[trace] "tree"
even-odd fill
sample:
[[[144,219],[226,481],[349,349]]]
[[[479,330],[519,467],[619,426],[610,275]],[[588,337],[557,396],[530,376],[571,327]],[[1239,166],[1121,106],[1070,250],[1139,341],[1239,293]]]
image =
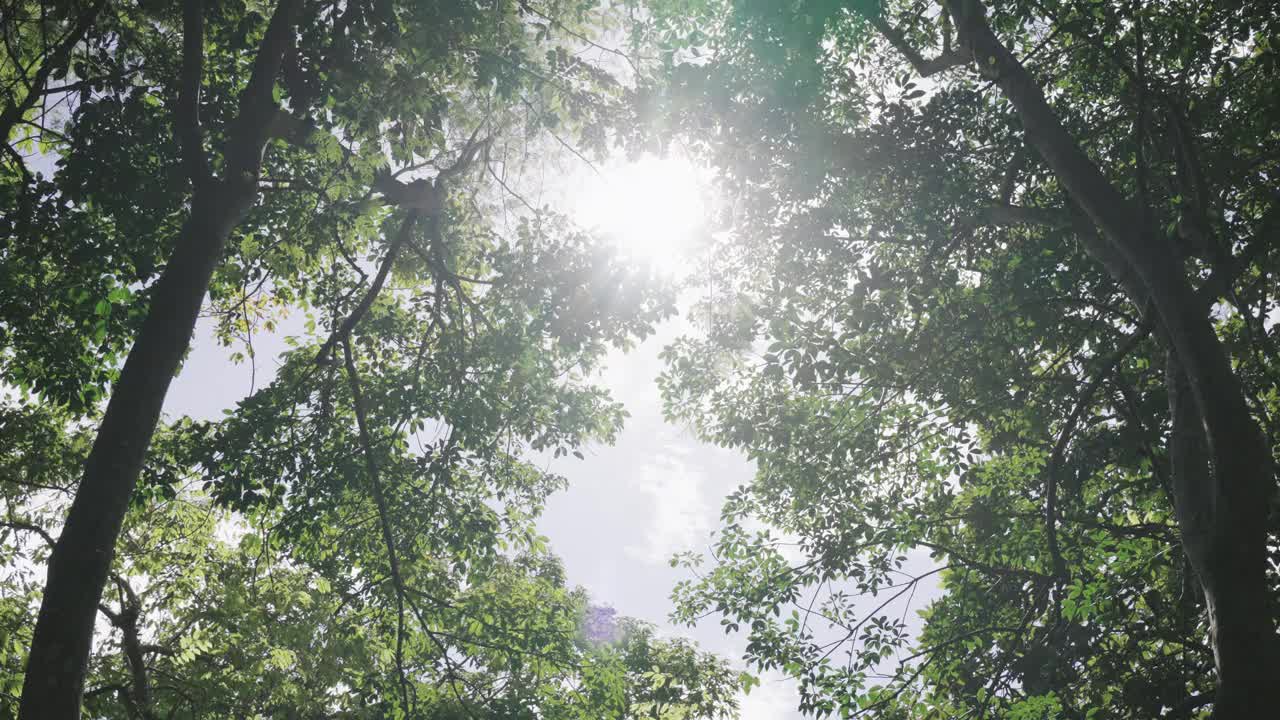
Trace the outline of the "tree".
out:
[[[168,389],[207,295],[224,337],[246,339],[288,310],[310,312],[316,338],[293,354],[280,380],[242,408],[263,425],[248,428],[236,419],[209,435],[229,448],[262,443],[281,423],[309,441],[301,467],[267,451],[246,470],[227,454],[205,458],[211,494],[230,507],[353,509],[352,491],[374,505],[403,624],[415,569],[400,565],[395,511],[400,479],[417,470],[530,473],[515,457],[528,446],[566,454],[587,438],[609,435],[622,415],[584,375],[607,347],[643,334],[670,306],[645,278],[623,271],[608,255],[541,208],[527,206],[519,223],[499,230],[494,210],[523,197],[510,183],[541,137],[566,135],[586,152],[601,152],[626,90],[607,73],[574,58],[566,48],[596,16],[582,3],[320,3],[286,0],[273,6],[195,1],[116,12],[99,3],[39,15],[29,3],[13,3],[4,18],[7,38],[23,23],[39,23],[49,39],[12,44],[0,78],[22,87],[5,109],[6,166],[1,181],[7,242],[3,293],[4,381],[83,418],[96,416],[100,399],[109,397],[79,485],[53,548],[24,681],[22,718],[77,717],[98,606],[119,535]],[[410,434],[431,422],[454,430],[442,470],[407,450]],[[508,418],[500,418],[502,394],[523,403]],[[314,413],[299,428],[290,412]],[[40,113],[35,98],[61,112]],[[52,177],[32,168],[52,161]]]
[[[377,524],[351,517],[304,543],[291,539],[289,512],[265,507],[241,515],[220,507],[198,488],[202,476],[183,461],[191,449],[190,423],[184,422],[159,431],[143,476],[156,481],[126,519],[107,594],[99,605],[100,637],[90,658],[85,709],[100,718],[345,717],[721,718],[732,714],[737,686],[723,661],[680,642],[657,638],[647,626],[593,609],[584,592],[567,586],[557,560],[530,540],[531,521],[547,485],[535,472],[511,477],[505,502],[484,482],[458,482],[442,487],[436,512],[416,514],[427,522],[447,520],[416,534],[416,548],[426,559],[409,579],[421,613],[401,625]],[[93,439],[90,427],[68,432],[65,418],[42,407],[6,405],[0,415],[8,450],[0,459],[22,482],[3,485],[1,531],[9,540],[0,570],[0,635],[7,685],[0,697],[0,716],[13,716],[39,585],[32,578],[72,495],[78,466]],[[496,540],[508,551],[494,554]]]
[[[51,94],[64,93],[71,89],[65,86],[50,86],[50,79],[63,79],[71,69],[72,54],[86,39],[106,4],[105,0],[95,0],[80,7],[70,3],[33,3],[17,1],[6,4],[3,22],[4,39],[8,55],[1,78],[8,99],[0,113],[0,136],[6,139],[6,152],[18,171],[24,169],[24,163],[8,140],[19,126],[30,122],[29,115],[41,99]]]
[[[719,610],[728,629],[750,626],[748,658],[800,677],[807,709],[822,712],[1045,716],[1261,716],[1275,705],[1274,445],[1275,439],[1274,237],[1280,212],[1269,179],[1279,155],[1265,116],[1276,104],[1272,8],[1162,3],[1106,7],[1073,2],[992,3],[957,0],[940,4],[722,3],[657,7],[649,31],[670,41],[666,64],[671,102],[652,107],[712,160],[737,198],[732,242],[720,252],[705,336],[672,347],[666,389],[669,410],[718,442],[745,449],[761,468],[756,481],[729,500],[713,572],[677,590],[684,619]],[[904,601],[925,575],[939,575],[945,594],[925,611],[925,630],[915,640],[900,608],[871,610],[854,603],[855,593],[893,591]],[[907,552],[930,550],[936,566],[902,578]],[[799,542],[800,563],[781,551],[781,540]],[[789,622],[773,617],[790,604],[799,606]],[[840,647],[850,653],[842,668],[829,658]],[[758,530],[760,520],[791,537]]]

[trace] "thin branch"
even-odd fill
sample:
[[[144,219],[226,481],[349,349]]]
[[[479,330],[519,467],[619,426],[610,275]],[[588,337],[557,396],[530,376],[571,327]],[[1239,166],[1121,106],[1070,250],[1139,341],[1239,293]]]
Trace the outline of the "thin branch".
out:
[[[316,364],[324,364],[328,362],[334,347],[341,340],[345,340],[367,313],[379,294],[401,249],[408,241],[412,234],[412,229],[418,218],[417,211],[411,211],[404,220],[367,292],[356,307],[347,317],[339,327],[334,330],[316,355]]]
[[[86,90],[90,90],[95,86],[111,81],[122,81],[130,78],[141,70],[141,66],[135,66],[120,73],[80,79],[75,81],[55,86],[49,86],[35,89],[34,92],[43,95],[55,95]]]
[[[981,634],[1002,632],[1015,633],[1019,632],[1021,628],[1014,627],[992,626],[966,632],[923,649],[901,660],[900,664],[905,664],[925,655],[930,654],[947,647]]]
[[[13,529],[31,532],[43,539],[48,546],[52,547],[57,543],[52,535],[44,529],[32,523],[10,517],[4,520],[0,520],[0,527],[8,527]]]
[[[391,523],[374,452],[374,446],[369,429],[365,401],[358,373],[350,347],[350,339],[344,336],[342,343],[347,376],[357,423],[362,453],[364,457],[371,491],[377,508],[381,534],[387,551],[391,577],[395,589],[397,604],[397,633],[395,655],[404,710],[410,713],[409,686],[404,666],[403,649],[405,634],[405,586],[395,546]]]
[[[1021,206],[1006,204],[987,207],[969,222],[969,226],[975,227],[982,226],[1043,225],[1053,227],[1069,227],[1072,223],[1072,218],[1069,213],[1063,210],[1052,208]]]
[[[1211,690],[1186,698],[1183,702],[1173,707],[1165,716],[1169,718],[1187,718],[1191,717],[1194,711],[1206,705],[1213,703],[1216,697],[1215,691]]]
[[[525,10],[542,18],[576,39],[596,49],[621,57],[639,77],[640,70],[630,56],[620,50],[600,45],[589,38],[572,30],[554,18],[547,15],[531,5],[525,0],[520,0],[519,5]]]

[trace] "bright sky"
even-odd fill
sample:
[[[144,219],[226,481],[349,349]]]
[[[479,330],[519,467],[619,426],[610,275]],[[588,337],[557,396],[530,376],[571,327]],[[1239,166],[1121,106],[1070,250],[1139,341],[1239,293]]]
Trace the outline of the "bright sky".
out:
[[[604,376],[605,384],[632,415],[615,445],[587,448],[585,461],[569,457],[556,460],[553,469],[568,479],[569,488],[553,497],[539,526],[564,562],[570,583],[586,587],[596,603],[613,606],[622,614],[652,622],[668,633],[692,637],[705,649],[721,653],[739,665],[743,639],[725,636],[713,619],[694,629],[669,625],[670,588],[686,575],[667,563],[674,552],[708,548],[708,534],[717,527],[721,498],[750,479],[753,470],[740,455],[696,441],[688,431],[664,423],[655,380],[661,369],[659,350],[689,328],[682,317],[664,323],[658,333],[628,353],[613,353]],[[650,262],[666,272],[678,272],[688,258],[683,251],[702,231],[707,204],[706,185],[696,168],[679,158],[644,157],[576,175],[565,192],[570,210],[581,225],[597,229],[638,262]],[[202,319],[185,367],[170,389],[164,412],[216,420],[251,390],[251,366],[232,364],[210,333],[210,324]],[[800,717],[792,683],[767,677],[742,702],[743,720],[778,720]],[[281,336],[255,336],[257,388],[269,383],[285,345]]]
[[[619,247],[624,254],[639,262],[650,263],[669,275],[679,274],[692,254],[688,247],[695,245],[712,203],[707,175],[690,162],[676,155],[665,157],[645,155],[632,162],[621,162],[604,168],[598,173],[582,173],[570,187],[569,211],[580,225],[597,230]]]
[[[668,625],[671,586],[688,576],[684,570],[670,568],[669,559],[675,552],[707,549],[709,532],[717,528],[722,497],[751,478],[753,469],[740,454],[697,441],[688,431],[664,422],[655,380],[662,366],[657,352],[686,329],[683,322],[677,319],[627,355],[615,354],[605,375],[608,386],[633,416],[613,447],[597,447],[582,461],[562,461],[554,468],[568,477],[570,488],[551,499],[541,526],[555,550],[564,560],[570,580],[587,588],[598,601],[610,604],[621,613],[656,623],[671,633],[692,637],[705,649],[719,652],[739,665],[744,639],[725,635],[714,617],[693,629]],[[795,710],[799,701],[791,683],[768,677],[742,701],[743,720],[769,720],[802,717]]]

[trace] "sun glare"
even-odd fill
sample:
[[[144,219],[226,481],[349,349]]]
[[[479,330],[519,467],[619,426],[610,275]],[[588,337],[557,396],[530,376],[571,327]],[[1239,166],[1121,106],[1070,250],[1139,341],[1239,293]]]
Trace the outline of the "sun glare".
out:
[[[637,261],[651,264],[664,273],[677,274],[689,258],[690,248],[705,230],[707,208],[705,194],[707,186],[694,165],[685,158],[645,155],[637,160],[607,168],[587,179],[577,193],[573,204],[575,219],[582,226],[600,233],[619,247],[622,252]]]

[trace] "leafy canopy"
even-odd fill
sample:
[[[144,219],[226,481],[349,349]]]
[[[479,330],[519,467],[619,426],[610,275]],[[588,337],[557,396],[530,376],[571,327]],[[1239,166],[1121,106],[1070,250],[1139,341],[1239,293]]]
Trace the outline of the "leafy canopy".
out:
[[[219,339],[253,362],[255,335],[284,331],[291,344],[272,379],[217,422],[178,419],[163,425],[153,440],[100,607],[99,640],[90,659],[83,710],[97,717],[308,717],[713,718],[734,713],[736,682],[723,661],[626,619],[604,639],[583,634],[592,606],[568,581],[533,525],[545,499],[564,480],[527,461],[532,452],[565,455],[615,435],[626,413],[594,379],[605,352],[644,337],[673,310],[669,289],[536,199],[538,174],[571,151],[596,156],[632,142],[628,86],[580,54],[585,37],[615,21],[615,8],[555,1],[535,3],[303,2],[271,99],[276,103],[249,208],[233,228],[208,290],[207,314]],[[103,406],[192,212],[212,191],[233,187],[242,101],[275,6],[234,1],[145,4],[129,8],[8,2],[2,26],[10,53],[0,62],[0,82],[17,91],[4,109],[5,156],[0,174],[0,378],[12,391],[0,414],[7,471],[0,487],[0,655],[5,667],[0,715],[14,715],[49,547],[73,494]]]
[[[716,443],[742,449],[759,467],[754,480],[727,499],[712,557],[682,556],[700,574],[676,589],[677,618],[691,624],[708,614],[747,638],[746,661],[797,678],[807,713],[876,717],[1199,717],[1213,707],[1214,661],[1204,598],[1181,545],[1170,473],[1166,352],[1140,305],[1085,251],[1094,229],[1056,175],[1028,144],[1021,115],[959,51],[948,10],[924,3],[657,2],[646,35],[666,44],[652,113],[718,169],[731,207],[701,316],[704,330],[669,347],[663,384],[668,414]],[[1165,2],[1115,5],[1069,2],[990,2],[986,21],[1043,86],[1058,117],[1115,186],[1150,209],[1152,225],[1167,232],[1192,284],[1213,295],[1212,321],[1271,448],[1276,445],[1276,219],[1273,175],[1280,151],[1270,120],[1277,106],[1274,11],[1262,5]]]

